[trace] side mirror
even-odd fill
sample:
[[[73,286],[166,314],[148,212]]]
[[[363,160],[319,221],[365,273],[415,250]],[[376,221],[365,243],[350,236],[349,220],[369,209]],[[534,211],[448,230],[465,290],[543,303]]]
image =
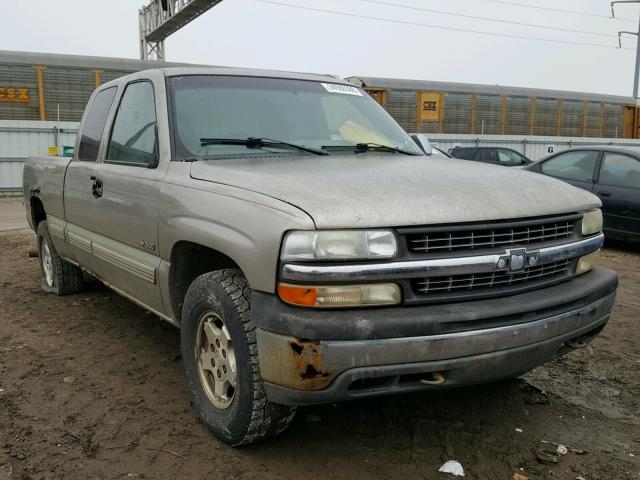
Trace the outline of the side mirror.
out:
[[[416,144],[421,148],[425,155],[430,156],[434,153],[431,145],[426,134],[414,134],[410,136]]]

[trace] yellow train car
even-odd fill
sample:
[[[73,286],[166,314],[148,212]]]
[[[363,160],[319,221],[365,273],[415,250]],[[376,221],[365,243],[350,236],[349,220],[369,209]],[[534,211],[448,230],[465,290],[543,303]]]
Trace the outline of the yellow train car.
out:
[[[349,77],[350,81],[368,91],[407,131],[430,133],[557,136],[574,137],[640,138],[640,112],[634,98],[630,97],[563,91],[428,81],[364,77]]]
[[[93,90],[100,84],[130,73],[160,66],[177,66],[186,64],[101,57],[5,51],[0,51],[0,120],[45,120],[80,121],[86,104]]]

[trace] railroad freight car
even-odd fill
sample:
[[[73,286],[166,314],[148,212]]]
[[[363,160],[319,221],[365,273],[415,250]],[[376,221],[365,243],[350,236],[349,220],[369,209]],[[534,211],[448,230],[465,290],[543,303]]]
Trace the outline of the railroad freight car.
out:
[[[411,132],[473,134],[626,138],[640,138],[640,113],[634,98],[630,97],[563,91],[415,80],[363,77],[348,77],[349,81],[367,90],[406,130]]]

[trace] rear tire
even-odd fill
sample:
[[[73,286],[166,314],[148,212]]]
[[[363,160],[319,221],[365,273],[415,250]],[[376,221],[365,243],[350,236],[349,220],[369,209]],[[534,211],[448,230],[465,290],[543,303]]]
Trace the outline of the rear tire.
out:
[[[37,231],[38,254],[41,275],[42,277],[42,287],[46,292],[53,293],[57,295],[66,295],[80,292],[83,286],[83,273],[80,268],[64,260],[59,256],[51,239],[46,221],[42,221],[38,224]]]
[[[285,430],[295,415],[295,407],[274,404],[267,399],[260,374],[255,328],[250,317],[250,290],[242,273],[236,269],[227,269],[204,274],[195,279],[187,291],[182,313],[181,326],[181,342],[182,354],[187,380],[192,393],[194,406],[203,422],[216,438],[233,446],[247,445],[275,436]]]

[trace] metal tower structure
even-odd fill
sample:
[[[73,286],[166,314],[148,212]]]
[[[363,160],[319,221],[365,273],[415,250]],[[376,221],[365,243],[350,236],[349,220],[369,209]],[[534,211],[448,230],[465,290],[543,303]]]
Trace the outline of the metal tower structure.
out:
[[[165,60],[164,40],[170,35],[210,9],[223,0],[152,0],[149,4],[139,9],[140,59],[145,60],[153,59],[158,60]]]
[[[627,31],[619,31],[618,33],[619,47],[622,47],[621,36],[624,35],[632,35],[637,37],[636,54],[636,58],[634,74],[634,78],[633,95],[637,102],[639,95],[638,87],[639,89],[640,65],[640,22],[637,32]],[[615,13],[614,4],[636,4],[640,3],[640,0],[616,0],[610,2],[611,6],[612,16],[611,18],[615,18]]]

